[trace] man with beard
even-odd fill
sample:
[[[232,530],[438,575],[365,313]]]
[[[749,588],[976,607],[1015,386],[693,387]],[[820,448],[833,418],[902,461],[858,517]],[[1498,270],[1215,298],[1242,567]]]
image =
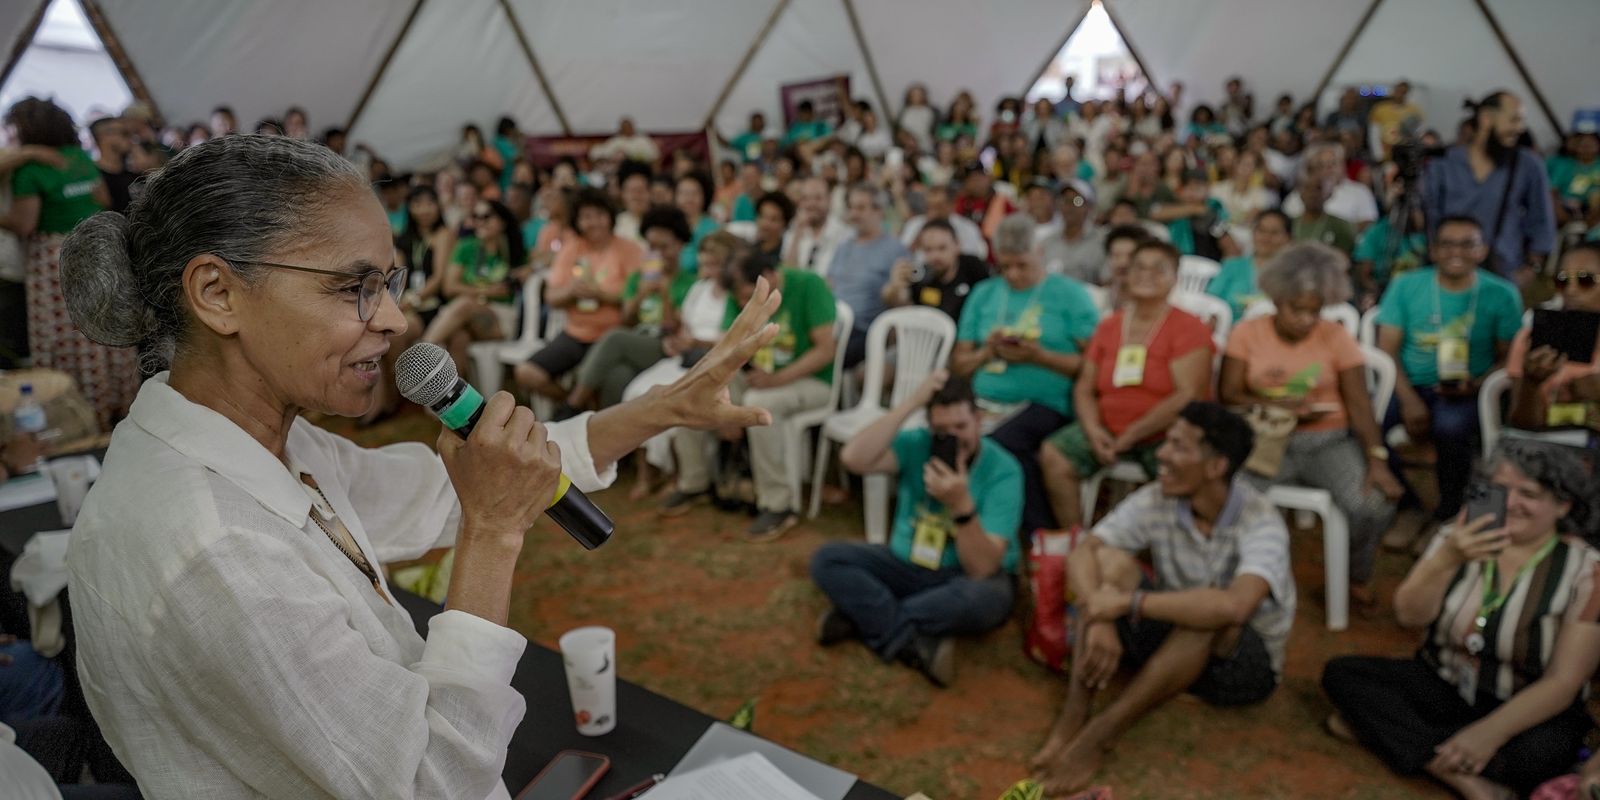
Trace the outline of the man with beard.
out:
[[[1429,237],[1432,241],[1442,220],[1454,216],[1467,216],[1478,220],[1491,251],[1490,266],[1499,274],[1525,287],[1554,245],[1555,221],[1550,189],[1541,159],[1523,144],[1526,128],[1522,100],[1508,91],[1497,91],[1473,106],[1473,137],[1430,163],[1423,178],[1424,211]]]
[[[966,299],[975,285],[992,276],[989,266],[980,258],[960,251],[957,234],[949,221],[933,220],[923,226],[915,241],[918,259],[899,259],[895,264],[889,281],[882,290],[883,303],[890,308],[917,305],[940,308],[954,320],[959,320]]]

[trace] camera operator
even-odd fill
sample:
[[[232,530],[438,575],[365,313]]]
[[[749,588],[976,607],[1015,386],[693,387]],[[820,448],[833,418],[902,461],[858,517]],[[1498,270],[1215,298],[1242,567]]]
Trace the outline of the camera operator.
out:
[[[1488,237],[1491,255],[1488,267],[1525,289],[1554,244],[1555,224],[1553,204],[1543,162],[1528,145],[1522,100],[1508,91],[1497,91],[1479,102],[1467,104],[1473,113],[1473,136],[1428,164],[1424,177],[1423,200],[1430,241],[1442,219],[1463,214],[1477,220]]]

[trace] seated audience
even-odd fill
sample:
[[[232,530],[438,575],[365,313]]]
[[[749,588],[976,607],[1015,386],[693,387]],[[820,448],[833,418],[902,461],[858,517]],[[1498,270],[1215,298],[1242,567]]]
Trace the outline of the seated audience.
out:
[[[954,679],[953,637],[990,631],[1008,621],[1016,590],[1014,575],[1019,562],[1018,526],[1023,495],[1020,467],[1004,449],[981,435],[981,422],[969,382],[938,369],[904,402],[873,422],[846,445],[840,456],[847,468],[861,474],[889,474],[897,477],[896,511],[889,545],[837,541],[825,545],[812,556],[811,575],[832,605],[819,621],[817,639],[823,646],[858,638],[885,662],[899,660],[922,672],[935,686],[948,687]],[[929,426],[901,430],[908,418],[925,407]]]
[[[1134,254],[1138,247],[1148,241],[1156,241],[1143,225],[1119,225],[1109,227],[1105,237],[1104,249],[1105,265],[1104,269],[1105,279],[1101,285],[1105,292],[1105,298],[1100,307],[1104,309],[1119,309],[1124,302],[1126,276]]]
[[[1295,217],[1291,236],[1295,242],[1314,242],[1335,248],[1348,256],[1353,252],[1355,245],[1355,231],[1349,221],[1326,212],[1325,203],[1327,196],[1327,184],[1303,170],[1298,193],[1301,200],[1301,213]]]
[[[728,220],[732,222],[756,221],[756,201],[763,195],[762,186],[763,173],[759,163],[747,162],[739,168],[737,182],[729,185],[728,190],[733,196],[730,207],[725,210],[729,213]]]
[[[1522,797],[1544,781],[1570,770],[1594,721],[1584,707],[1586,686],[1600,665],[1600,555],[1580,537],[1592,530],[1595,494],[1589,469],[1571,450],[1536,442],[1504,439],[1490,459],[1482,480],[1505,491],[1504,524],[1498,527],[1490,513],[1468,521],[1464,512],[1436,537],[1395,593],[1395,611],[1402,627],[1427,631],[1415,656],[1400,659],[1359,656],[1335,657],[1323,670],[1322,685],[1336,710],[1326,726],[1335,736],[1363,744],[1399,775],[1428,775],[1465,799]]]
[[[1191,170],[1183,174],[1177,196],[1173,201],[1156,203],[1152,206],[1150,215],[1153,220],[1166,223],[1172,245],[1183,255],[1195,255],[1214,260],[1235,254],[1238,250],[1227,230],[1228,218],[1220,203],[1207,196],[1207,180],[1203,171]]]
[[[1347,260],[1335,250],[1316,244],[1293,244],[1266,264],[1258,277],[1263,293],[1276,306],[1273,314],[1243,321],[1231,330],[1218,388],[1222,402],[1230,407],[1273,406],[1293,415],[1298,422],[1289,436],[1276,474],[1244,474],[1262,492],[1274,484],[1302,485],[1326,490],[1347,518],[1351,556],[1349,563],[1350,592],[1360,605],[1372,606],[1377,598],[1370,587],[1377,545],[1392,519],[1403,489],[1388,467],[1388,452],[1373,411],[1362,351],[1349,331],[1340,323],[1321,318],[1322,309],[1348,300]]]
[[[442,294],[446,301],[423,334],[423,340],[446,348],[458,364],[470,364],[468,347],[472,342],[504,339],[513,334],[517,320],[521,285],[529,272],[521,236],[510,211],[497,201],[479,200],[473,211],[473,234],[458,241],[443,277]]]
[[[652,173],[649,165],[629,159],[619,165],[616,178],[621,209],[617,216],[615,235],[628,241],[644,246],[644,242],[640,227],[643,216],[651,207],[649,190]]]
[[[587,188],[577,192],[570,224],[579,235],[557,254],[545,284],[545,303],[552,308],[566,311],[565,330],[515,369],[516,381],[522,388],[560,402],[567,398],[568,391],[558,381],[578,366],[595,341],[622,322],[622,292],[630,276],[639,270],[644,254],[638,246],[614,235],[615,210],[608,195],[599,189]]]
[[[914,259],[900,259],[895,264],[888,283],[883,287],[881,300],[889,308],[916,305],[939,308],[954,320],[959,320],[963,308],[974,286],[992,276],[989,266],[979,258],[960,252],[956,234],[952,225],[944,220],[934,220],[923,226],[916,240],[917,253]]]
[[[1059,237],[1062,226],[1061,217],[1056,208],[1055,196],[1056,192],[1056,185],[1050,178],[1043,176],[1035,176],[1029,180],[1023,189],[1022,210],[1034,221],[1034,243],[1036,248],[1047,239]]]
[[[1245,151],[1238,154],[1230,172],[1220,181],[1212,185],[1209,196],[1220,203],[1228,219],[1237,224],[1252,224],[1260,212],[1276,208],[1278,204],[1278,196],[1264,185],[1259,159],[1253,152]]]
[[[762,156],[763,143],[766,138],[766,120],[764,114],[758,110],[750,114],[748,128],[734,137],[728,142],[730,149],[739,154],[745,162],[760,161]]]
[[[758,253],[780,261],[784,242],[789,226],[796,214],[796,205],[783,192],[768,192],[760,196],[756,204],[756,214],[754,218],[756,225],[755,249]]]
[[[781,305],[771,320],[779,327],[776,339],[755,354],[741,384],[734,385],[735,402],[771,412],[772,424],[745,429],[759,512],[746,531],[749,542],[773,541],[798,522],[797,511],[801,498],[792,495],[783,452],[782,426],[788,417],[826,404],[830,398],[836,349],[834,325],[836,309],[834,296],[820,276],[753,254],[742,254],[723,275],[726,288],[743,305],[753,295],[757,281],[763,277],[781,296]],[[708,456],[711,433],[681,430],[673,435],[673,450],[678,464],[677,489],[661,502],[660,512],[671,517],[708,498],[713,476]],[[734,318],[730,309],[726,324]]]
[[[1296,601],[1287,534],[1280,513],[1258,491],[1234,477],[1252,450],[1253,435],[1248,423],[1215,404],[1194,402],[1184,408],[1157,452],[1157,481],[1136,491],[1080,540],[1068,560],[1068,582],[1077,598],[1078,626],[1067,699],[1044,748],[1031,760],[1050,797],[1062,796],[1086,787],[1117,739],[1138,721],[1185,690],[1211,705],[1227,707],[1258,703],[1267,698],[1280,683]],[[1124,664],[1136,671],[1118,696],[1099,713],[1091,716],[1092,701]],[[1137,554],[1148,549],[1155,579],[1146,578]]]
[[[882,289],[889,281],[895,262],[911,257],[902,242],[884,232],[884,198],[879,190],[867,184],[856,184],[848,190],[848,218],[855,235],[836,246],[827,274],[836,296],[853,310],[855,317],[845,356],[845,368],[853,367],[865,356],[866,331],[883,309]]]
[[[831,214],[829,187],[825,180],[815,176],[802,179],[795,221],[785,237],[784,256],[781,263],[810,271],[820,276],[826,276],[835,251],[839,244],[851,235],[851,227]]]
[[[976,285],[963,309],[951,362],[952,373],[972,379],[980,406],[991,416],[1005,420],[992,434],[1023,465],[1025,481],[1024,531],[1050,526],[1048,507],[1035,461],[1039,444],[1048,435],[1071,422],[1072,384],[1082,365],[1082,350],[1098,323],[1099,311],[1081,282],[1046,272],[1031,248],[1032,221],[1019,213],[1003,222],[994,240],[999,274]]]
[[[1308,180],[1316,180],[1324,188],[1324,205],[1327,214],[1341,219],[1358,228],[1362,228],[1378,219],[1378,208],[1372,190],[1365,185],[1350,179],[1346,172],[1346,155],[1343,146],[1335,142],[1321,142],[1307,147],[1301,158],[1301,186]],[[1292,218],[1299,218],[1307,211],[1302,193],[1296,190],[1283,201],[1282,210]]]
[[[530,263],[541,273],[551,267],[562,248],[574,244],[579,235],[571,225],[572,212],[576,196],[576,191],[550,183],[541,191],[543,216],[540,224],[534,227],[533,223],[541,221],[539,216],[529,223],[537,232],[530,254]]]
[[[1440,501],[1431,518],[1437,524],[1453,518],[1460,509],[1473,459],[1480,450],[1477,393],[1483,377],[1502,362],[1521,324],[1522,309],[1519,291],[1506,280],[1479,267],[1489,252],[1477,221],[1463,217],[1442,221],[1431,249],[1435,266],[1404,273],[1391,283],[1380,304],[1377,320],[1378,346],[1394,358],[1398,367],[1394,400],[1385,418],[1384,430],[1402,423],[1413,442],[1432,441],[1436,455],[1435,473]]]
[[[673,203],[685,214],[692,233],[691,245],[682,249],[680,266],[685,272],[694,273],[697,267],[698,244],[701,239],[720,228],[718,221],[708,213],[714,190],[710,176],[702,170],[694,169],[677,179]]]
[[[1195,316],[1170,306],[1168,298],[1177,282],[1178,254],[1170,244],[1147,242],[1138,246],[1121,292],[1124,305],[1099,324],[1084,354],[1081,370],[1071,390],[1076,421],[1050,435],[1038,452],[1038,462],[1056,526],[1067,530],[1082,523],[1079,492],[1081,481],[1122,459],[1139,463],[1151,477],[1156,471],[1155,452],[1164,433],[1190,401],[1209,398],[1214,346],[1211,328]]]
[[[1525,430],[1566,427],[1581,427],[1600,432],[1600,344],[1597,344],[1596,357],[1588,363],[1573,362],[1547,344],[1531,350],[1531,328],[1524,328],[1518,332],[1511,345],[1506,365],[1507,374],[1513,379],[1507,424]],[[1561,294],[1562,309],[1600,314],[1600,241],[1578,243],[1563,253],[1554,282]]]
[[[1086,181],[1074,178],[1063,182],[1059,191],[1060,227],[1039,244],[1040,257],[1048,272],[1063,275],[1084,283],[1100,285],[1106,282],[1107,276],[1102,272],[1105,265],[1105,230],[1092,221],[1096,194]]]
[[[1251,304],[1264,298],[1257,282],[1260,268],[1291,243],[1289,218],[1280,211],[1269,208],[1258,214],[1252,227],[1252,252],[1248,255],[1238,255],[1223,261],[1219,272],[1207,284],[1206,293],[1226,301],[1231,309],[1234,320],[1242,320],[1245,312]]]
[[[621,403],[625,387],[641,372],[662,358],[665,339],[679,330],[682,305],[697,276],[679,267],[680,251],[692,237],[684,214],[674,207],[660,206],[647,211],[642,223],[642,232],[650,248],[638,270],[628,275],[621,293],[621,324],[602,335],[578,365],[575,383],[565,402],[575,410],[602,409]]]
[[[660,161],[661,152],[659,147],[650,136],[638,133],[632,118],[624,116],[620,119],[618,132],[602,143],[591,149],[590,158],[598,160],[627,160],[641,162],[647,164],[654,164]]]
[[[978,225],[966,216],[954,213],[949,184],[933,182],[922,192],[926,203],[926,213],[908,218],[901,229],[901,241],[908,248],[914,248],[923,226],[933,221],[945,221],[955,233],[962,253],[986,260],[989,254],[988,243]]]
[[[833,127],[826,119],[818,118],[813,101],[803,99],[796,107],[796,117],[781,140],[784,147],[822,144],[833,135]]]

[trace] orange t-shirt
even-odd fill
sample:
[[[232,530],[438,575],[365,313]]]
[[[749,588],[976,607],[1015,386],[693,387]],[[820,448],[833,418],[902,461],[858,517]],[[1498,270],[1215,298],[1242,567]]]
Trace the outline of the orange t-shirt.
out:
[[[1252,393],[1269,398],[1288,397],[1305,397],[1313,407],[1324,406],[1337,409],[1315,421],[1299,423],[1298,431],[1327,431],[1348,428],[1348,414],[1339,391],[1338,375],[1345,370],[1363,365],[1364,357],[1357,343],[1342,324],[1322,319],[1302,341],[1294,343],[1284,341],[1275,330],[1273,317],[1265,316],[1244,321],[1234,328],[1228,340],[1226,356],[1245,362],[1246,368],[1246,385]]]
[[[547,285],[559,290],[578,280],[593,280],[605,293],[620,294],[629,275],[639,269],[643,255],[642,248],[631,242],[614,235],[604,247],[597,247],[581,236],[575,236],[556,254]],[[585,301],[577,300],[567,310],[565,332],[581,342],[594,342],[621,322],[621,309],[618,305],[603,304],[587,307]]]
[[[1120,310],[1098,323],[1084,356],[1097,367],[1095,391],[1102,423],[1113,436],[1118,435],[1172,394],[1175,388],[1170,363],[1203,347],[1209,355],[1214,347],[1211,328],[1195,316],[1173,307],[1148,342],[1142,380],[1139,385],[1118,387],[1114,385],[1116,358],[1122,342],[1124,311]],[[1210,379],[1205,383],[1209,392]]]

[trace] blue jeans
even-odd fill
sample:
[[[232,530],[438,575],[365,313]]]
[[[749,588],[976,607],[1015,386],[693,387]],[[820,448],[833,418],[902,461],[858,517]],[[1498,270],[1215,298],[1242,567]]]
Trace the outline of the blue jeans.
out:
[[[1441,397],[1434,387],[1416,387],[1415,391],[1430,410],[1430,437],[1436,452],[1435,476],[1440,500],[1432,517],[1437,521],[1446,521],[1454,518],[1461,508],[1474,463],[1481,449],[1481,436],[1476,395],[1465,397]],[[1385,417],[1384,431],[1402,424],[1397,396],[1391,403]],[[1391,469],[1404,482],[1398,458],[1391,454]]]
[[[0,666],[0,722],[11,725],[37,718],[54,716],[59,710],[64,693],[64,669],[55,661],[38,654],[28,640],[19,640],[9,645],[0,646],[0,654],[8,655],[14,660],[8,665]]]
[[[852,542],[832,542],[819,549],[812,559],[811,570],[814,581],[843,615],[855,623],[864,642],[885,661],[891,661],[919,635],[938,637],[982,633],[1002,625],[1009,616],[1015,595],[1011,576],[1003,572],[986,579],[972,579],[959,569],[929,570],[899,559],[887,546]]]

